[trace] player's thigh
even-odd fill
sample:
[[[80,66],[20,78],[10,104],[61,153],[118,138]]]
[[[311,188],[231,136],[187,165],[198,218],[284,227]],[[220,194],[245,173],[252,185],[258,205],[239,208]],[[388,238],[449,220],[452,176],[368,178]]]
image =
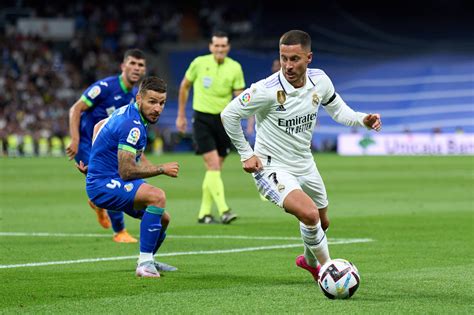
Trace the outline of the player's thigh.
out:
[[[143,209],[151,205],[162,208],[166,208],[166,199],[165,192],[161,189],[146,183],[143,183],[138,190],[135,196],[134,203],[134,209]]]
[[[319,213],[317,208],[314,202],[304,191],[299,189],[295,189],[288,194],[284,200],[283,206],[286,212],[290,213],[297,217],[299,221],[300,221],[307,225],[314,225],[318,223],[319,217]]]
[[[301,189],[300,185],[295,177],[289,173],[273,169],[265,169],[259,172],[253,173],[254,180],[258,190],[265,198],[279,206],[283,208],[283,203],[288,194],[292,191],[296,189]]]
[[[327,208],[328,204],[328,200],[325,186],[321,176],[318,171],[316,167],[311,171],[307,175],[298,177],[299,182],[303,190],[314,202],[319,209]]]
[[[125,181],[119,177],[115,178],[99,179],[92,181],[88,181],[86,185],[86,190],[89,197],[93,203],[99,207],[110,210],[121,211],[128,213],[134,213],[134,201],[137,193],[141,186],[145,184],[144,180],[140,179],[129,181]]]

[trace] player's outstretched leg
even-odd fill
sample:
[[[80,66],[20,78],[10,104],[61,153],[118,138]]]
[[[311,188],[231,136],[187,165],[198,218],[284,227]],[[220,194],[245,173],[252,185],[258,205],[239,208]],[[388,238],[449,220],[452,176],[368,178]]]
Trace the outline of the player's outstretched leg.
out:
[[[324,231],[321,226],[321,224],[318,220],[318,223],[314,226],[307,225],[300,221],[300,230],[303,241],[305,248],[305,254],[297,257],[296,264],[300,267],[309,271],[313,276],[316,281],[318,280],[318,275],[320,267],[321,267],[319,263],[323,264],[330,259],[328,247],[327,242],[327,238]]]
[[[96,212],[98,222],[103,228],[107,229],[111,227],[111,223],[108,215],[107,214],[106,210],[98,207],[89,199],[88,198],[88,203],[91,208]]]

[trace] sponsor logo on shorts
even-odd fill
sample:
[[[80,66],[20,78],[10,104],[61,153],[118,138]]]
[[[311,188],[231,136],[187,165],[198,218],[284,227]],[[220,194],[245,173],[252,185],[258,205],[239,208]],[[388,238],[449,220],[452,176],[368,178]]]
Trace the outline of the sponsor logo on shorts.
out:
[[[134,145],[136,145],[140,137],[140,130],[137,128],[135,127],[130,130],[130,131],[126,141],[131,144]]]

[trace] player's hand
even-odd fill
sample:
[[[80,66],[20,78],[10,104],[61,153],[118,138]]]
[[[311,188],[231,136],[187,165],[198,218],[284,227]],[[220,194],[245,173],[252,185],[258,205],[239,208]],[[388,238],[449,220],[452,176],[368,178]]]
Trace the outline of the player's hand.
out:
[[[382,124],[381,119],[379,114],[367,114],[369,115],[365,116],[363,121],[366,127],[373,129],[378,132],[379,131],[381,130]]]
[[[75,165],[78,170],[85,175],[87,174],[88,169],[88,165],[84,165],[84,164],[81,160],[78,165],[77,162]]]
[[[180,117],[178,116],[176,120],[176,126],[179,132],[184,133],[186,132],[187,128],[187,121],[186,117]]]
[[[166,163],[161,165],[160,167],[162,170],[163,172],[161,173],[171,177],[177,177],[178,175],[179,170],[179,166],[178,162],[169,162],[171,163]]]
[[[258,156],[257,158],[255,155],[250,158],[242,162],[243,168],[245,172],[252,173],[260,171],[263,169],[263,165],[261,161]]]
[[[71,160],[74,158],[78,151],[78,144],[80,144],[76,141],[71,141],[71,142],[66,149],[66,153],[70,161]]]

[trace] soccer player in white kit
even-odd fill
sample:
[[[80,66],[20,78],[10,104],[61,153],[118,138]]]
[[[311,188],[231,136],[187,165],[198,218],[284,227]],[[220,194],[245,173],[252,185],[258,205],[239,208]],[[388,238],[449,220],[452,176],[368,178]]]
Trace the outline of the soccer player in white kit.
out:
[[[353,111],[336,92],[330,79],[322,70],[308,68],[313,56],[311,49],[311,38],[305,31],[291,30],[282,35],[279,42],[281,70],[264,79],[253,84],[227,105],[221,116],[225,129],[241,157],[244,171],[252,174],[260,193],[287,212],[296,216],[300,223],[300,230],[304,246],[304,254],[297,257],[296,262],[297,266],[308,270],[317,281],[319,268],[330,259],[325,231],[329,225],[329,220],[327,215],[328,201],[325,187],[314,161],[310,146],[319,107],[323,107],[335,121],[348,126],[360,126],[379,131],[381,127],[380,114],[369,114]],[[256,138],[254,151],[245,139],[240,121],[253,115],[256,119]]]

